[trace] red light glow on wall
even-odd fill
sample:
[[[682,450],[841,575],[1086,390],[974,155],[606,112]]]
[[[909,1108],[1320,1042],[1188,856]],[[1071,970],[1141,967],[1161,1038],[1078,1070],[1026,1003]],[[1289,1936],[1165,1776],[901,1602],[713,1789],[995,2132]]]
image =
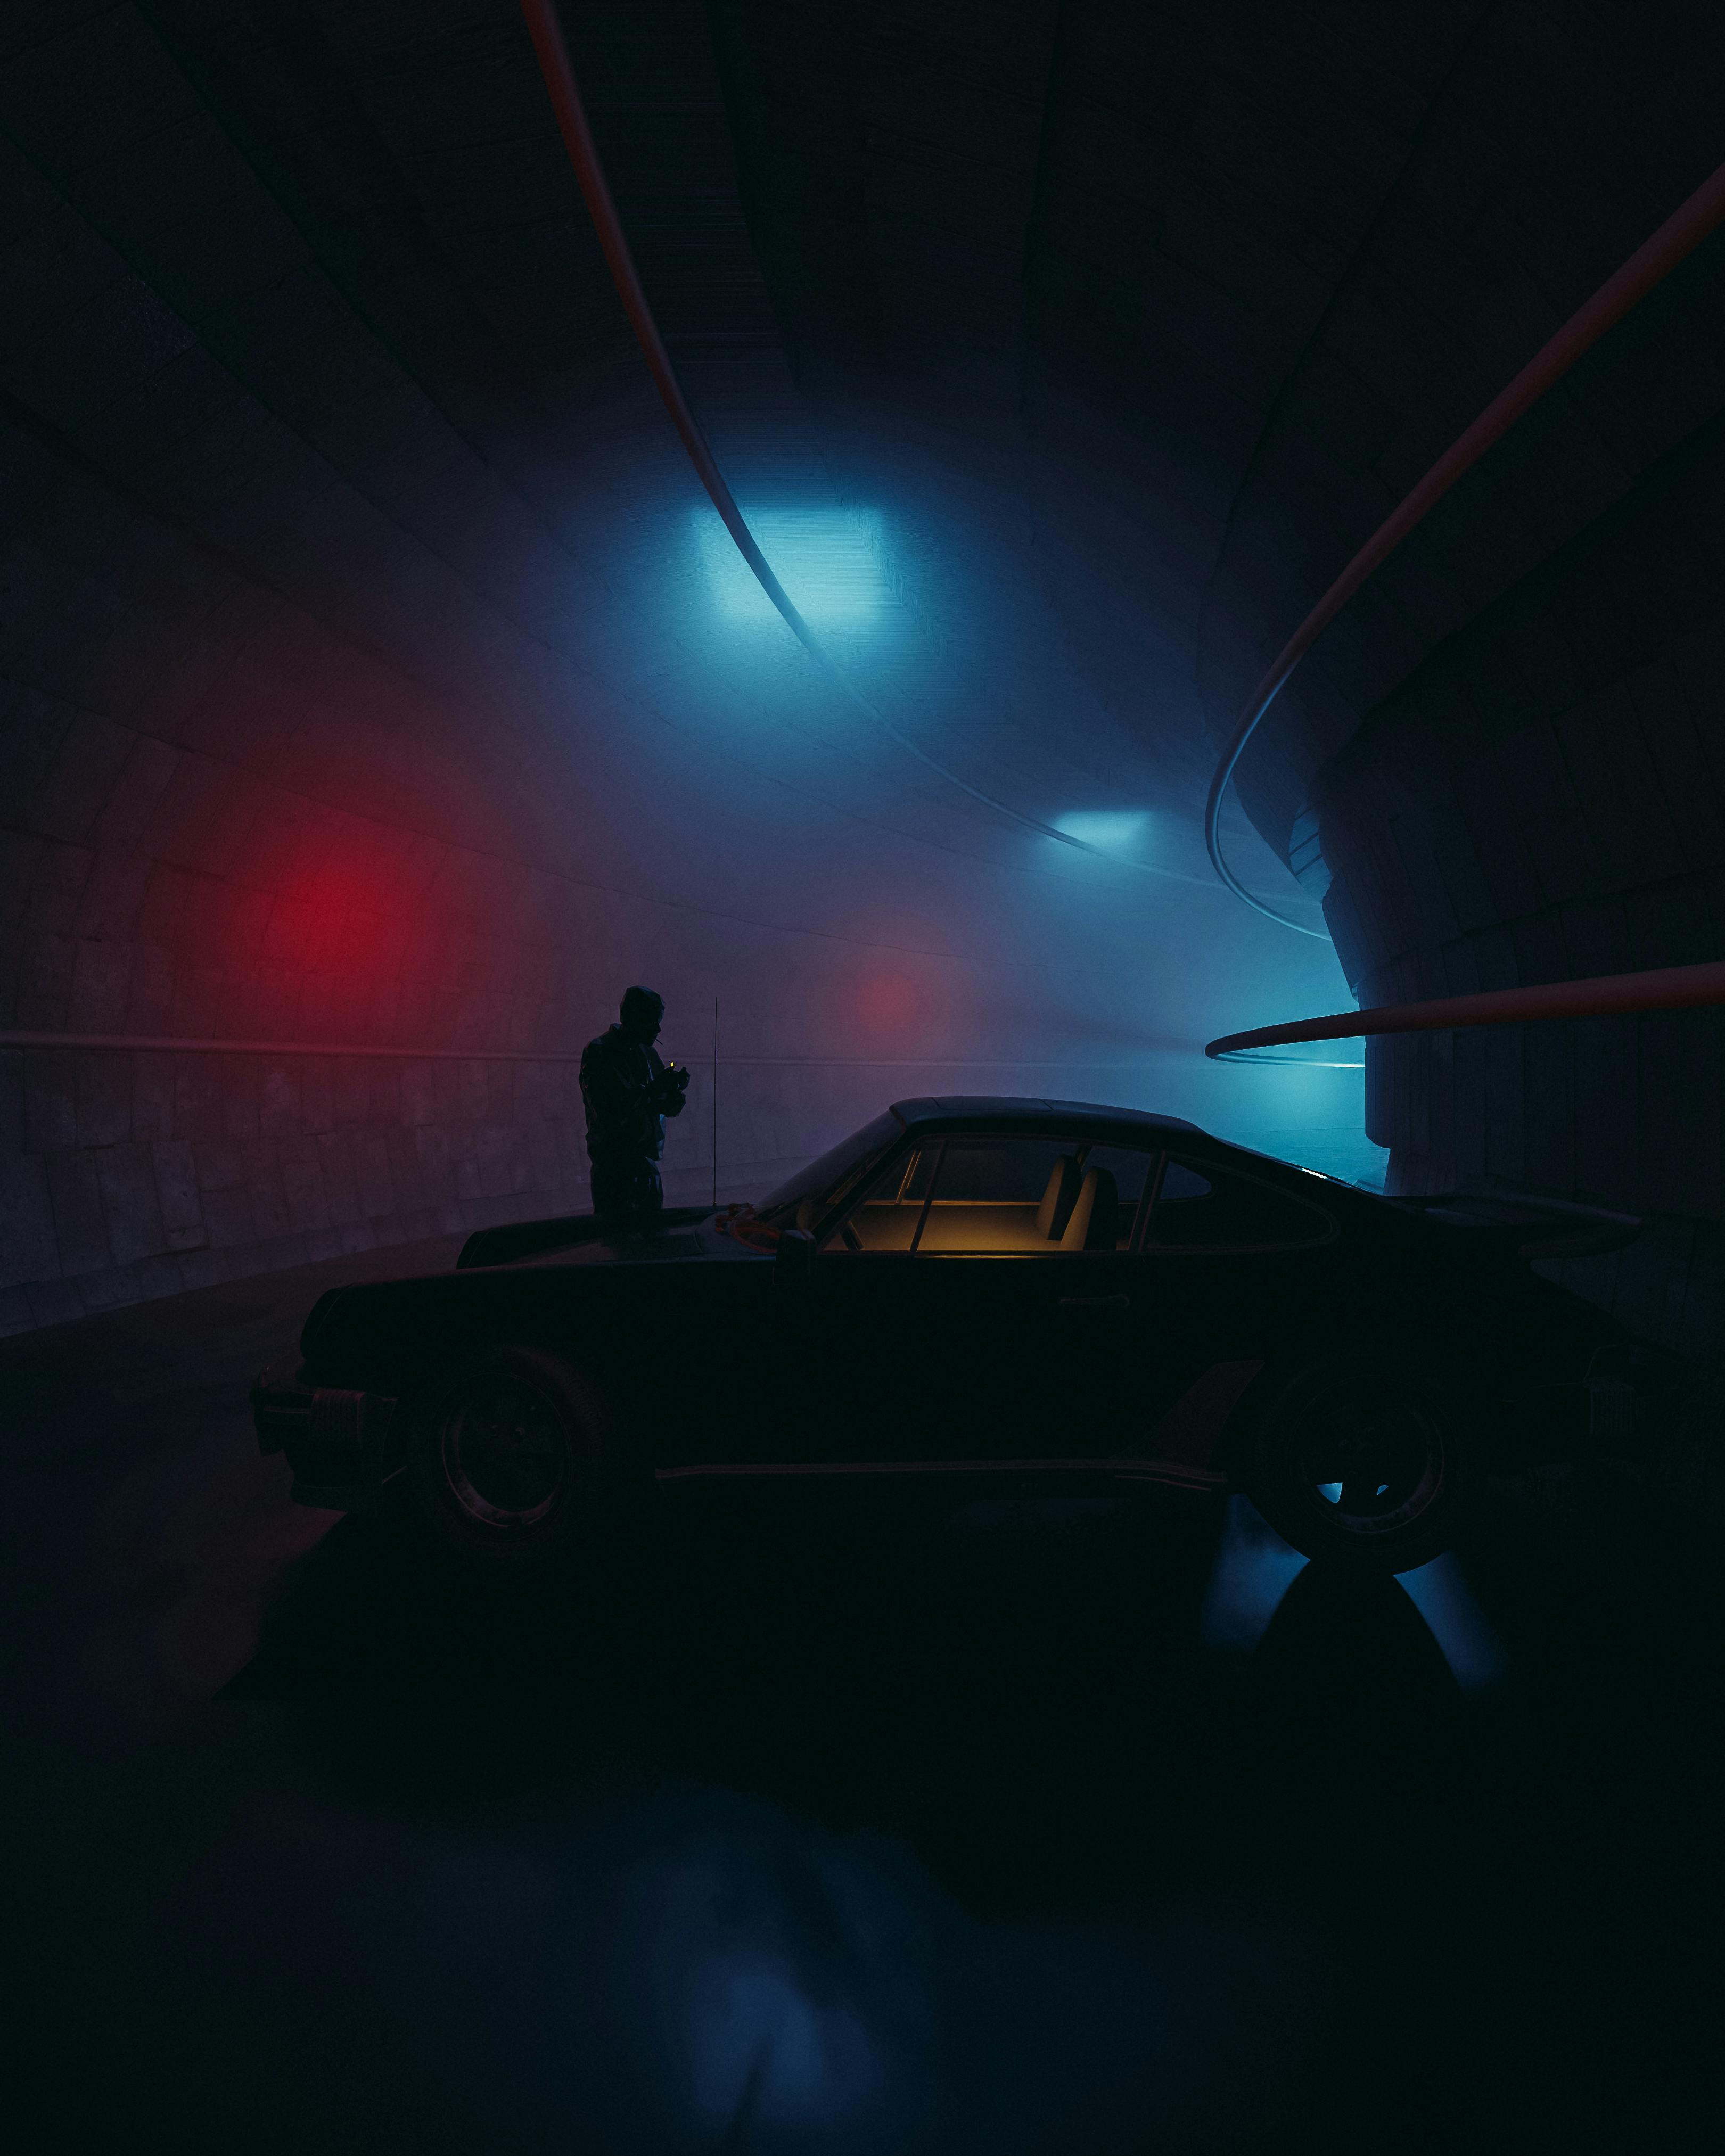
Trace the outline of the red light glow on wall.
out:
[[[309,973],[372,978],[393,971],[400,962],[408,927],[387,884],[362,870],[326,871],[277,899],[273,909],[267,937],[271,957]]]
[[[856,993],[855,1012],[865,1028],[871,1034],[900,1035],[911,1029],[919,1014],[920,994],[917,983],[900,976],[877,974],[865,978]]]

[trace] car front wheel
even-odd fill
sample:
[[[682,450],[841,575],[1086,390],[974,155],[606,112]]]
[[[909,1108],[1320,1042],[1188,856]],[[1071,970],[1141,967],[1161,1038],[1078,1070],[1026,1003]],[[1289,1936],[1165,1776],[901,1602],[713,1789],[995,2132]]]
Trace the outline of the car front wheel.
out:
[[[463,1363],[417,1405],[410,1423],[408,1466],[418,1509],[439,1537],[480,1561],[516,1565],[544,1561],[593,1523],[615,1478],[612,1426],[602,1403],[578,1373],[551,1356],[525,1348],[500,1346]]]
[[[1297,1369],[1274,1389],[1256,1417],[1250,1450],[1249,1493],[1268,1522],[1294,1548],[1315,1560],[1389,1573],[1414,1569],[1450,1547],[1481,1486],[1485,1404],[1481,1391],[1441,1358],[1416,1348],[1373,1343],[1337,1350]]]

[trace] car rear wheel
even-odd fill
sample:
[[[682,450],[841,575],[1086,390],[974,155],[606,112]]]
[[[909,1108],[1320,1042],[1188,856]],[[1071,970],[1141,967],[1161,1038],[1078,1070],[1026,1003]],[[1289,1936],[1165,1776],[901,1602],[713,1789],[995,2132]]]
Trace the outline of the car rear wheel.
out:
[[[528,1564],[547,1559],[595,1523],[616,1481],[614,1435],[601,1400],[578,1373],[551,1356],[526,1348],[502,1347],[486,1351],[452,1373],[417,1406],[410,1423],[408,1464],[411,1485],[425,1521],[440,1537],[475,1558],[502,1564]]]
[[[1294,1548],[1313,1559],[1389,1573],[1414,1569],[1450,1547],[1481,1486],[1485,1405],[1480,1391],[1445,1359],[1417,1348],[1373,1344],[1337,1350],[1297,1369],[1273,1390],[1256,1418],[1251,1441],[1249,1491],[1266,1520]]]

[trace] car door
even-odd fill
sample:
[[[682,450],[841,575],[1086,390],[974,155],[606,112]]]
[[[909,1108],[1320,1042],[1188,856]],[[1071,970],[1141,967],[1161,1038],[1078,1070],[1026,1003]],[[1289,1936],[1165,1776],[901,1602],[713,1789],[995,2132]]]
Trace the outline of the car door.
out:
[[[1144,1316],[1143,1358],[1133,1382],[1128,1424],[1134,1449],[1154,1452],[1157,1425],[1207,1373],[1224,1363],[1245,1370],[1317,1327],[1345,1320],[1344,1252],[1333,1214],[1293,1185],[1300,1173],[1199,1154],[1169,1152],[1163,1162],[1133,1263]]]
[[[802,1295],[795,1358],[809,1412],[798,1419],[809,1458],[896,1461],[1085,1457],[1112,1450],[1111,1414],[1142,1355],[1129,1252],[1155,1156],[1119,1147],[1101,1155],[1081,1133],[948,1133],[915,1138],[825,1240]]]
[[[1039,1260],[1026,1285],[1034,1325],[1048,1328],[1049,1348],[1037,1386],[1050,1457],[1104,1458],[1122,1449],[1127,1431],[1142,1422],[1143,1370],[1157,1332],[1157,1315],[1137,1253],[1156,1188],[1161,1159],[1154,1149],[1087,1143],[1080,1149],[1080,1208],[1086,1188],[1112,1220],[1092,1215],[1070,1224],[1057,1250]]]

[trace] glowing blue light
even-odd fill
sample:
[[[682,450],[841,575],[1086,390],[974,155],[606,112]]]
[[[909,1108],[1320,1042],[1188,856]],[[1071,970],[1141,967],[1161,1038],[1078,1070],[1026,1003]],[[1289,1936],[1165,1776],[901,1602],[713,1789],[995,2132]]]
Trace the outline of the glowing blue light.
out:
[[[1097,812],[1070,812],[1055,819],[1053,828],[1068,836],[1103,850],[1119,850],[1129,847],[1146,831],[1151,819],[1146,812],[1101,811]]]
[[[810,624],[872,620],[880,607],[881,516],[873,511],[823,509],[765,510],[757,512],[745,509],[744,515],[769,565],[793,604]],[[764,622],[778,619],[776,610],[721,521],[710,508],[692,512],[693,526],[717,612],[726,619]]]

